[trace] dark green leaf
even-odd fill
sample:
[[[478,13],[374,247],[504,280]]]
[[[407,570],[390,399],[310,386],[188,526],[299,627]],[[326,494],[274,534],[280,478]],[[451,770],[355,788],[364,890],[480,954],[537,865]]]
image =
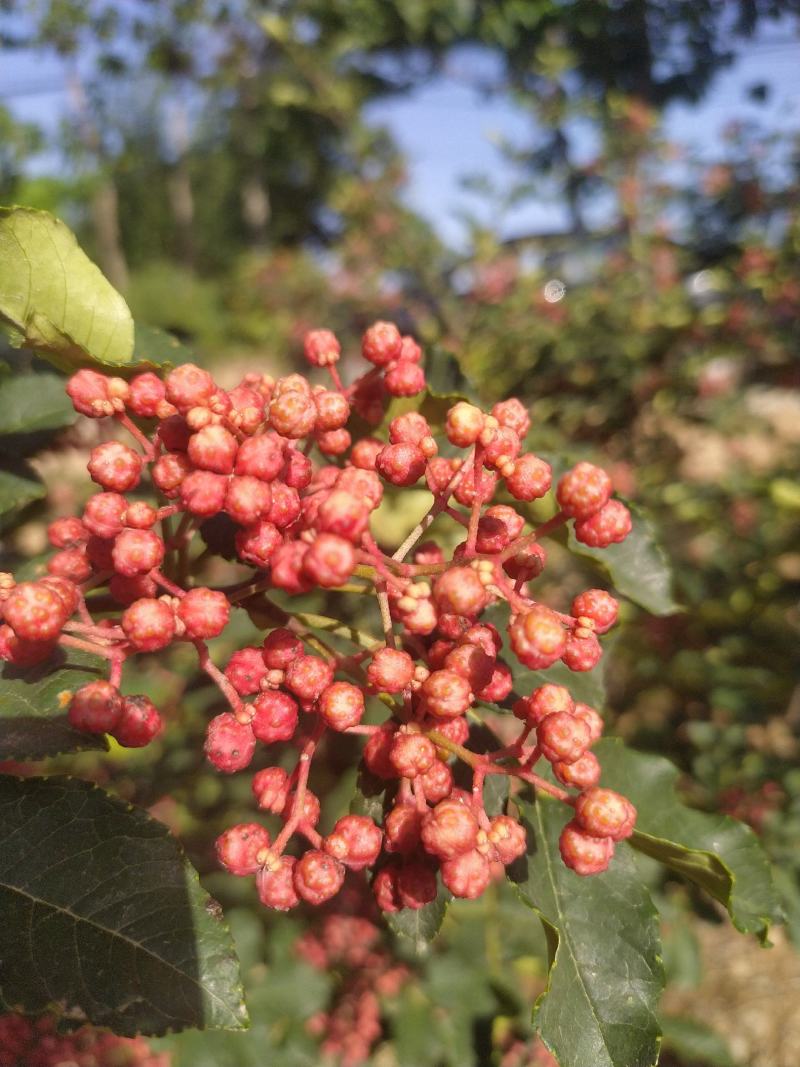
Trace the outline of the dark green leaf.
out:
[[[350,803],[349,809],[351,813],[369,817],[380,826],[383,822],[386,790],[388,783],[369,772],[365,767],[361,766],[358,772],[356,788]]]
[[[527,695],[537,688],[547,683],[558,684],[566,687],[576,701],[583,702],[601,710],[605,703],[605,691],[604,676],[606,659],[608,654],[607,643],[604,639],[604,656],[595,668],[586,672],[573,672],[560,661],[544,671],[532,671],[524,669],[514,670],[514,692],[519,696]],[[512,668],[521,666],[514,656],[512,657]]]
[[[0,319],[11,332],[13,341],[33,349],[63,370],[71,371],[82,365],[98,364],[113,367],[130,362],[133,355],[133,321],[126,303],[80,248],[72,232],[61,222],[46,212],[23,208],[2,208],[0,212]]]
[[[633,529],[624,542],[601,549],[591,548],[578,542],[571,527],[567,545],[573,553],[594,560],[618,592],[651,613],[657,615],[669,615],[683,610],[673,597],[671,589],[672,579],[670,566],[657,542],[651,523],[639,509],[629,505],[632,513]]]
[[[728,816],[705,813],[686,807],[675,793],[678,770],[662,757],[635,752],[617,740],[607,739],[598,743],[594,749],[603,768],[602,784],[625,794],[638,807],[637,829],[631,841],[635,847],[698,885],[726,907],[735,926],[742,932],[756,934],[764,944],[767,940],[770,924],[780,918],[780,906],[767,859],[756,836],[748,826]]]
[[[30,668],[17,668],[6,662],[0,663],[0,759],[39,759],[60,753],[107,747],[104,738],[72,730],[67,719],[67,707],[71,693],[85,683],[105,676],[105,660],[71,649],[67,654],[59,648],[47,662]]]
[[[66,393],[64,380],[54,374],[29,373],[0,379],[0,433],[4,435],[33,433],[38,431],[56,429],[69,424],[75,419],[75,411]]]
[[[145,365],[163,370],[169,370],[173,365],[196,361],[196,355],[176,337],[161,329],[137,323],[135,327],[134,340],[133,363],[140,369],[144,369]]]
[[[419,954],[426,952],[429,943],[435,938],[441,928],[451,897],[449,892],[440,883],[437,896],[433,901],[416,910],[405,908],[395,913],[387,913],[385,917],[388,927],[397,935],[411,941],[415,951]]]
[[[46,488],[33,472],[22,466],[19,473],[11,470],[0,471],[0,519],[17,511],[42,498],[46,495]]]
[[[62,778],[19,778],[0,777],[0,971],[0,1000],[5,1008],[39,1014],[56,1000],[68,1014],[127,1035],[193,1027],[242,1028],[247,1022],[230,934],[219,918],[217,904],[200,888],[197,875],[164,825],[88,782]]]
[[[667,1016],[661,1018],[665,1048],[678,1054],[681,1058],[691,1064],[706,1067],[735,1067],[735,1062],[724,1038],[704,1024],[693,1019],[683,1017]]]
[[[535,910],[544,924],[550,948],[550,969],[547,989],[534,1006],[534,1024],[562,1067],[651,1067],[657,1062],[660,1039],[655,1009],[665,979],[661,962],[657,914],[626,845],[619,846],[609,869],[603,874],[582,878],[563,865],[558,848],[559,834],[570,814],[564,805],[542,798],[533,805],[523,805],[529,841],[528,854],[511,871],[522,900]]]

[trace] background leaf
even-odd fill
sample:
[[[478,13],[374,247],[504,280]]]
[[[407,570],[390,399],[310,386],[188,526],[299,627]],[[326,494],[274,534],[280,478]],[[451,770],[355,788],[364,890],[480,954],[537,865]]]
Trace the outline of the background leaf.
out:
[[[602,766],[602,784],[625,794],[638,807],[637,829],[631,841],[632,845],[698,885],[726,907],[736,928],[745,933],[754,933],[766,944],[770,923],[780,919],[780,906],[767,858],[754,832],[745,824],[728,816],[701,812],[687,807],[675,792],[679,771],[662,757],[636,752],[618,740],[604,739],[593,748]]]
[[[70,650],[67,654],[59,648],[47,662],[30,668],[17,668],[7,662],[0,663],[0,759],[39,759],[60,753],[89,749],[103,749],[107,747],[103,737],[73,730],[68,723],[67,710],[69,695],[86,682],[103,678],[106,672],[105,661],[80,651]]]
[[[626,845],[619,846],[607,872],[583,878],[566,868],[558,851],[558,835],[569,817],[569,810],[555,802],[540,798],[534,805],[520,805],[528,830],[528,853],[510,871],[522,900],[540,914],[551,948],[548,986],[534,1008],[534,1024],[562,1067],[652,1067],[657,1061],[661,1035],[654,1011],[664,984],[657,914]]]
[[[30,347],[63,370],[71,371],[82,365],[93,364],[112,366],[128,363],[133,355],[133,320],[125,302],[81,249],[69,228],[47,212],[24,208],[2,208],[0,212],[0,320],[11,330],[12,341]]]
[[[4,517],[11,515],[37,500],[44,498],[46,491],[45,486],[27,466],[19,464],[16,470],[0,470],[0,527],[4,525]]]
[[[444,920],[451,895],[439,881],[437,898],[417,910],[404,908],[395,913],[385,913],[385,920],[390,929],[398,936],[410,941],[416,953],[420,954],[426,951],[429,943],[436,937]]]
[[[568,546],[574,554],[594,560],[618,592],[651,613],[657,615],[669,615],[683,610],[671,593],[672,578],[671,569],[664,554],[659,546],[651,523],[641,510],[629,504],[633,520],[633,529],[625,541],[598,550],[577,542],[570,524]]]
[[[88,782],[62,778],[20,778],[0,777],[0,903],[4,920],[0,929],[0,1000],[5,1008],[39,1014],[56,1000],[70,1016],[109,1027],[119,1034],[156,1033],[187,1027],[242,1028],[247,1021],[230,934],[217,916],[217,906],[200,887],[197,875],[164,825]]]
[[[60,428],[73,422],[76,416],[75,411],[65,391],[63,379],[54,374],[27,373],[0,379],[0,435],[25,434]]]

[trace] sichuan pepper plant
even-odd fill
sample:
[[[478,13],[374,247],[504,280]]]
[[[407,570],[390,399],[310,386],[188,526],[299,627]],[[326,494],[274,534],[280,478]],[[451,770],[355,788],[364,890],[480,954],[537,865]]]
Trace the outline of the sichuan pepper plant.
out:
[[[536,595],[552,542],[609,552],[609,567],[662,582],[648,527],[613,495],[610,476],[584,460],[559,473],[530,447],[531,414],[513,397],[488,409],[428,387],[422,346],[391,323],[378,320],[360,338],[364,370],[348,381],[340,371],[341,343],[327,328],[305,336],[306,371],[277,378],[253,371],[229,389],[192,361],[161,369],[135,358],[124,306],[59,225],[38,213],[12,212],[0,217],[0,236],[25,254],[0,272],[0,312],[23,341],[72,371],[65,390],[79,416],[107,424],[110,434],[91,451],[86,469],[95,489],[80,512],[49,523],[50,554],[40,575],[0,578],[5,758],[30,759],[113,741],[123,748],[143,748],[171,727],[149,696],[127,692],[126,675],[140,659],[185,646],[219,695],[205,730],[204,759],[223,776],[248,776],[253,817],[229,826],[216,840],[217,862],[234,877],[253,878],[261,904],[278,913],[358,895],[364,916],[419,944],[436,934],[451,898],[475,899],[506,876],[546,927],[551,953],[549,986],[534,1015],[542,1040],[563,1066],[654,1064],[660,1047],[655,1005],[663,982],[656,914],[629,848],[636,848],[701,886],[727,908],[739,929],[765,937],[776,908],[768,868],[751,833],[738,823],[682,808],[668,763],[601,740],[603,720],[580,679],[596,677],[620,605],[606,589],[588,587],[565,603]],[[104,1025],[125,1036],[195,1026],[236,1028],[245,1022],[232,947],[217,912],[165,828],[102,790],[72,778],[8,776],[0,780],[3,850],[0,865],[2,1000],[6,1009]],[[360,777],[350,811],[321,833],[322,802],[309,781],[338,738],[346,741]],[[427,487],[428,511],[397,543],[385,543],[374,522],[384,497]],[[239,610],[261,625],[260,637],[217,662],[212,648]],[[340,606],[338,617],[310,613],[303,600],[322,589]],[[44,238],[67,249],[68,271],[53,280]],[[215,583],[219,555],[239,568],[236,581]],[[56,967],[51,942],[69,947]],[[34,286],[37,263],[52,284]],[[14,268],[32,284],[11,286]]]

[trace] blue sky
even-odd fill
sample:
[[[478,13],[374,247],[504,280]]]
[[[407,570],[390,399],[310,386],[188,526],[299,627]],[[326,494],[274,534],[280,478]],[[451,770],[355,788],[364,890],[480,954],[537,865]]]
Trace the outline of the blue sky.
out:
[[[456,247],[464,243],[466,231],[461,214],[466,211],[509,234],[535,228],[556,228],[561,220],[551,204],[533,197],[524,208],[495,219],[484,202],[460,187],[464,174],[485,173],[501,186],[512,178],[496,146],[499,139],[523,143],[529,128],[526,116],[508,101],[480,98],[468,85],[476,65],[492,63],[475,49],[461,49],[454,55],[445,72],[410,95],[373,104],[366,115],[370,122],[388,127],[408,159],[409,182],[406,193],[408,203],[432,221],[444,239]],[[747,44],[734,66],[718,75],[701,106],[672,105],[665,116],[665,136],[705,155],[714,155],[721,130],[733,119],[754,118],[770,129],[800,126],[800,42],[791,39],[791,28],[773,24],[760,39]],[[17,115],[52,130],[68,106],[66,69],[53,57],[5,53],[0,68],[0,99]],[[767,104],[758,105],[747,98],[747,88],[762,81],[772,88]]]

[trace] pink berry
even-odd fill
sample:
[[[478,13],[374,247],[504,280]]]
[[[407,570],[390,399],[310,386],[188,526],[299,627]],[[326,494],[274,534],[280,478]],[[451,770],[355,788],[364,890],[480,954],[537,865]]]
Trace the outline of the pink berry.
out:
[[[282,811],[286,803],[289,791],[289,775],[282,767],[268,767],[257,772],[254,776],[252,782],[252,791],[260,809],[276,813]]]
[[[433,587],[433,597],[438,609],[442,613],[449,613],[472,618],[480,614],[488,603],[488,595],[475,570],[471,567],[453,567],[438,577]]]
[[[236,532],[235,543],[237,554],[242,561],[258,568],[265,569],[269,566],[275,552],[282,543],[282,537],[277,527],[266,519],[262,519]]]
[[[632,527],[631,515],[627,507],[618,501],[612,500],[589,518],[581,521],[576,521],[574,530],[576,539],[587,546],[598,548],[605,548],[611,544],[623,541],[631,531]]]
[[[149,529],[153,527],[158,519],[158,514],[155,508],[143,501],[134,501],[128,507],[125,514],[125,522],[126,526],[137,529]]]
[[[390,757],[396,731],[396,727],[392,725],[385,725],[381,729],[370,735],[366,743],[363,754],[364,763],[370,773],[382,779],[392,779],[398,776]]]
[[[316,428],[318,432],[333,431],[345,427],[350,415],[350,405],[344,394],[334,391],[324,390],[314,395],[314,400],[317,411]]]
[[[482,468],[476,483],[474,469],[471,463],[457,484],[453,493],[457,502],[467,507],[471,507],[479,494],[482,502],[487,503],[493,496],[499,479],[495,472]]]
[[[273,396],[268,408],[271,427],[284,437],[298,439],[307,436],[313,432],[316,423],[317,413],[313,399],[309,394],[294,390]]]
[[[248,476],[234,476],[229,480],[223,506],[226,513],[233,521],[243,526],[249,526],[256,523],[261,517],[269,512],[272,502],[272,495],[268,484],[256,478]]]
[[[226,429],[220,425],[211,424],[204,427],[192,435],[189,441],[187,450],[189,458],[195,467],[219,474],[230,474],[233,470],[238,448],[236,438]]]
[[[341,349],[340,343],[332,331],[325,329],[317,329],[307,332],[304,338],[304,354],[306,359],[312,366],[321,367],[328,366],[338,361],[340,357]]]
[[[60,595],[53,589],[41,582],[22,582],[14,588],[4,602],[3,611],[5,619],[19,638],[31,641],[49,642],[57,638],[70,615]]]
[[[405,362],[418,363],[422,361],[423,353],[420,345],[415,339],[408,335],[404,335],[401,340],[401,348],[399,356],[399,360]]]
[[[0,659],[20,668],[30,667],[48,660],[57,646],[53,642],[35,641],[19,638],[7,624],[2,624],[0,628]]]
[[[431,673],[422,685],[421,689],[427,712],[437,718],[450,719],[457,718],[465,713],[470,706],[472,695],[469,682],[451,670],[443,669]]]
[[[575,804],[575,821],[585,832],[595,837],[607,837],[617,842],[632,835],[636,820],[636,809],[626,798],[611,790],[592,786],[579,796]]]
[[[609,837],[600,838],[591,836],[583,831],[577,823],[573,820],[564,827],[559,839],[559,850],[566,866],[581,876],[587,876],[599,873],[607,869],[614,852],[614,841]]]
[[[106,490],[123,493],[136,487],[140,480],[142,462],[138,454],[132,449],[118,441],[108,441],[94,448],[91,453],[88,465],[88,470],[92,480]]]
[[[612,490],[611,479],[605,471],[587,462],[581,462],[563,475],[558,484],[556,494],[559,505],[566,514],[579,520],[588,519],[602,508],[609,500]]]
[[[476,899],[485,891],[491,880],[491,869],[488,860],[475,848],[443,861],[441,869],[442,881],[454,896],[465,899]]]
[[[122,615],[121,625],[127,639],[136,650],[142,652],[153,652],[168,646],[175,636],[175,616],[170,607],[161,600],[150,598],[142,598],[130,605]]]
[[[527,846],[525,829],[520,823],[508,816],[501,815],[492,818],[488,834],[488,839],[495,849],[501,863],[508,865],[525,853]]]
[[[240,444],[236,458],[235,471],[236,475],[256,477],[266,482],[272,482],[278,475],[283,467],[284,461],[283,449],[279,439],[269,434],[248,438]]]
[[[564,664],[570,669],[577,672],[587,671],[593,669],[602,657],[602,649],[594,633],[590,633],[585,637],[577,637],[573,632],[567,635],[565,648],[562,657]]]
[[[313,582],[306,574],[303,568],[303,563],[309,547],[307,543],[300,541],[291,541],[280,545],[273,554],[271,560],[271,580],[273,586],[285,590],[292,595],[298,595],[309,591],[313,586]]]
[[[204,749],[208,760],[219,770],[224,773],[233,773],[247,767],[252,759],[255,747],[255,738],[251,725],[240,723],[232,712],[225,712],[212,719],[208,724]]]
[[[164,448],[169,452],[176,452],[185,453],[191,436],[191,430],[185,419],[180,415],[176,414],[160,421],[158,429],[158,437]]]
[[[117,493],[99,493],[89,498],[85,506],[83,517],[83,523],[90,533],[101,538],[110,539],[116,536],[123,530],[125,517],[128,506],[127,500],[121,495]]]
[[[478,820],[469,807],[450,797],[440,802],[423,817],[421,829],[421,840],[427,852],[443,860],[465,853],[474,848],[478,838],[479,827]]]
[[[196,470],[186,476],[180,484],[179,491],[180,501],[185,510],[194,515],[201,517],[209,517],[218,513],[223,509],[228,486],[228,479],[222,475],[203,470]]]
[[[115,574],[109,581],[109,592],[117,603],[127,606],[140,599],[154,599],[159,589],[154,579],[149,575],[136,575],[131,577]]]
[[[532,692],[529,696],[521,698],[514,706],[514,715],[528,722],[536,726],[551,714],[560,713],[574,714],[576,706],[574,700],[566,687],[551,683],[547,683]]]
[[[177,495],[183,481],[191,472],[193,468],[187,456],[180,452],[167,452],[159,457],[153,465],[150,472],[153,483],[167,498],[173,498]]]
[[[296,863],[293,874],[294,887],[299,897],[310,904],[319,905],[329,900],[339,892],[344,881],[345,868],[337,859],[320,850],[310,849]]]
[[[491,678],[487,684],[476,692],[477,699],[487,703],[499,703],[506,699],[513,690],[513,678],[511,670],[505,662],[498,660],[493,667]]]
[[[435,899],[437,894],[437,888],[435,872],[429,867],[419,862],[410,862],[402,865],[397,873],[396,882],[397,897],[401,907],[413,910],[418,910]]]
[[[355,550],[349,541],[334,534],[321,533],[313,541],[303,559],[303,569],[308,578],[316,585],[325,588],[333,588],[343,585],[353,574],[356,564]]]
[[[234,875],[245,876],[256,873],[262,865],[259,861],[259,855],[270,847],[270,837],[266,829],[257,823],[244,823],[231,827],[216,839],[215,846],[217,857],[221,865]]]
[[[116,572],[126,577],[133,577],[140,574],[146,574],[160,566],[164,558],[165,546],[161,538],[151,530],[123,529],[116,538],[112,551],[112,559]]]
[[[414,675],[414,662],[409,654],[400,650],[386,647],[378,650],[373,656],[367,670],[367,677],[369,684],[379,691],[390,693],[399,693],[410,685]]]
[[[425,472],[426,458],[424,454],[418,446],[400,443],[385,446],[379,454],[376,461],[376,468],[381,475],[392,484],[403,487],[414,485]]]
[[[494,654],[488,655],[482,646],[465,641],[458,645],[444,657],[443,667],[458,674],[467,681],[471,692],[476,693],[485,687],[490,682],[495,661]]]
[[[615,598],[605,591],[598,589],[589,589],[580,594],[573,599],[571,610],[572,615],[576,618],[587,618],[593,623],[595,632],[601,635],[611,629],[617,620],[619,605]]]
[[[396,326],[390,322],[377,321],[362,335],[361,350],[364,358],[375,365],[383,367],[400,357],[402,349],[402,338]]]
[[[333,729],[337,731],[343,731],[360,723],[365,711],[365,703],[362,691],[357,687],[349,682],[337,681],[326,687],[319,696],[317,704],[317,710],[323,720]]]
[[[537,727],[537,743],[544,757],[552,762],[573,763],[583,755],[591,742],[591,736],[588,726],[580,719],[565,712],[557,712],[546,717]]]
[[[130,392],[127,405],[134,415],[145,418],[151,418],[156,416],[160,405],[166,398],[166,390],[163,382],[153,372],[145,372],[134,377],[130,382]]]
[[[427,801],[432,804],[436,804],[450,796],[454,783],[453,774],[447,763],[440,759],[435,759],[429,768],[419,778],[420,785]]]
[[[596,756],[591,752],[585,752],[579,759],[572,763],[553,762],[553,770],[556,777],[562,784],[581,789],[586,789],[598,784],[601,776],[601,768]]]
[[[369,502],[344,489],[335,489],[320,503],[317,513],[316,526],[321,531],[343,537],[356,543],[368,526],[370,510]]]
[[[518,457],[514,462],[512,471],[505,475],[506,488],[516,500],[531,501],[539,499],[546,495],[552,485],[552,469],[547,462],[532,454],[527,453]]]
[[[297,520],[301,513],[300,499],[297,490],[276,479],[271,484],[272,504],[265,518],[282,530],[290,526]]]
[[[259,870],[256,877],[257,892],[262,903],[269,908],[280,911],[287,911],[296,906],[300,900],[294,886],[294,869],[297,861],[294,857],[283,855],[277,859],[273,865],[264,867]]]
[[[165,380],[165,387],[166,399],[176,407],[178,411],[185,414],[192,408],[206,406],[216,391],[216,387],[212,377],[208,372],[191,363],[187,363],[177,367],[168,374]]]
[[[346,815],[338,820],[330,834],[324,839],[324,850],[352,870],[361,870],[375,863],[381,850],[383,835],[379,827],[369,818],[359,815]]]
[[[106,681],[94,681],[81,686],[74,694],[69,706],[68,717],[70,725],[77,730],[90,733],[110,733],[118,722],[122,713],[123,702],[118,689]]]
[[[136,695],[123,698],[122,713],[115,727],[110,731],[117,742],[123,747],[132,748],[145,747],[163,730],[163,721],[155,705],[146,696]]]
[[[224,593],[202,587],[198,587],[187,592],[178,605],[177,614],[184,624],[187,637],[194,639],[208,639],[218,636],[227,624],[230,613],[230,605]]]
[[[566,646],[566,633],[559,617],[550,609],[542,605],[538,605],[526,613],[516,616],[509,627],[509,635],[512,647],[521,663],[533,670],[545,669],[560,659]]]
[[[224,673],[239,695],[246,696],[260,691],[261,683],[267,672],[260,649],[253,647],[246,647],[234,652],[231,656]]]
[[[285,682],[286,686],[303,701],[311,702],[317,699],[325,688],[330,685],[333,679],[333,665],[317,656],[302,654],[286,666]]]
[[[378,907],[383,911],[390,914],[398,912],[403,906],[399,898],[398,881],[399,868],[393,864],[382,868],[376,875],[372,884],[373,893]]]
[[[64,549],[77,547],[88,541],[89,531],[78,517],[66,517],[57,519],[50,523],[47,530],[49,543],[55,548]]]
[[[476,443],[485,426],[485,415],[479,408],[464,401],[460,401],[447,412],[445,427],[445,432],[448,439],[452,444],[460,448],[467,448]]]
[[[284,692],[277,690],[268,690],[257,696],[253,704],[254,713],[251,725],[252,731],[256,738],[266,744],[290,740],[296,731],[298,720],[298,703]]]
[[[584,703],[576,703],[573,714],[582,720],[589,728],[592,744],[602,736],[604,726],[603,719],[595,709]]]
[[[530,417],[527,410],[518,398],[511,398],[497,403],[493,407],[491,413],[503,427],[511,429],[520,437],[524,437],[530,428]]]
[[[429,739],[418,733],[407,733],[399,731],[394,735],[388,754],[388,759],[396,774],[401,777],[412,778],[425,773],[433,764],[436,758],[436,748]]]
[[[301,640],[287,629],[279,628],[274,630],[264,639],[262,655],[266,667],[271,670],[285,670],[296,659],[303,654],[303,645]]]
[[[306,789],[303,799],[302,809],[299,815],[300,824],[309,827],[315,827],[320,819],[321,807],[319,799],[311,790]],[[280,814],[285,821],[293,816],[293,810],[297,804],[297,792],[291,792],[287,796],[284,806]]]
[[[409,397],[417,395],[425,389],[426,381],[424,370],[417,364],[400,360],[387,371],[384,380],[386,389],[394,397]]]
[[[386,851],[406,855],[415,851],[419,845],[422,814],[413,804],[400,803],[388,812],[384,820],[385,847]]]
[[[77,412],[91,418],[103,417],[112,413],[107,379],[103,375],[88,369],[82,369],[75,373],[67,382],[66,391],[72,402]]]
[[[39,580],[39,584],[54,591],[59,597],[63,605],[64,610],[69,618],[74,612],[80,601],[80,593],[74,582],[62,576],[49,574]]]
[[[384,443],[374,438],[367,437],[358,441],[353,445],[350,457],[350,460],[356,468],[374,471],[376,466],[377,456],[384,446]]]
[[[92,573],[92,566],[87,556],[84,546],[60,550],[48,561],[47,568],[51,575],[62,577],[78,584],[88,579]]]

